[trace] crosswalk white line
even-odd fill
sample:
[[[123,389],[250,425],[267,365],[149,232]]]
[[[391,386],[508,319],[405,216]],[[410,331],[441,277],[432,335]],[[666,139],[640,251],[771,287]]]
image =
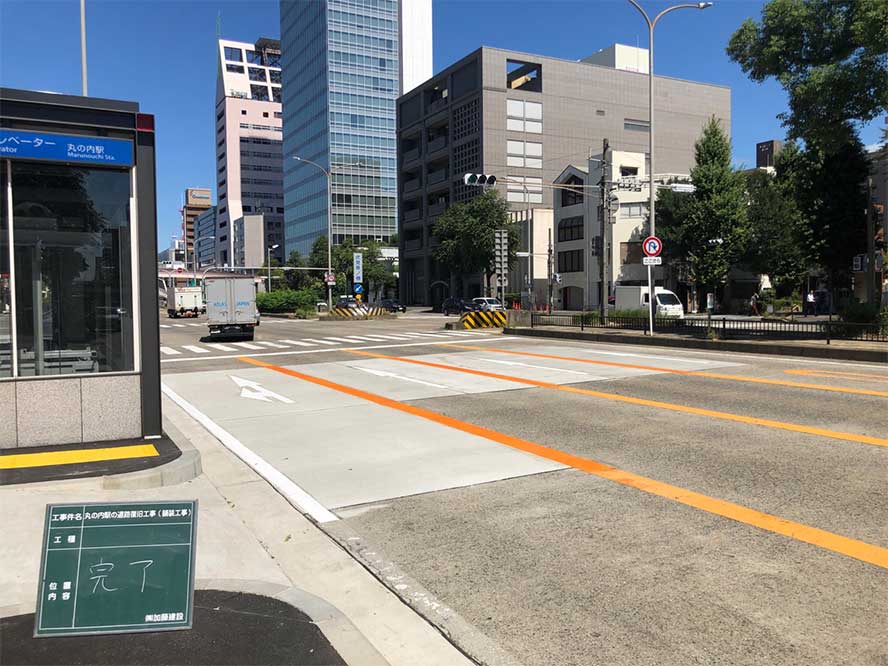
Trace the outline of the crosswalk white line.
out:
[[[192,327],[201,327],[201,328],[205,326],[205,324],[192,323],[188,323],[187,326]]]
[[[283,339],[279,341],[290,345],[294,345],[308,347],[315,346],[314,344],[304,341],[295,340],[289,339]]]
[[[347,340],[361,342],[374,341],[372,338],[360,336],[348,336]]]
[[[369,336],[364,336],[366,340],[377,342],[386,341],[384,340],[388,339],[383,336],[379,335],[367,335]]]
[[[171,326],[179,328],[184,327],[186,326],[183,324],[172,324]]]
[[[351,343],[355,341],[347,339],[346,338],[330,337],[328,337],[324,338],[324,339],[333,341],[338,342]]]
[[[159,324],[159,327],[162,328],[170,328],[171,326],[167,324]]]
[[[260,346],[246,342],[235,342],[231,344],[243,348],[256,350],[263,349]]]
[[[267,347],[278,348],[285,348],[288,346],[268,341],[255,341],[256,344],[262,345]]]
[[[209,353],[209,350],[193,345],[183,345],[184,349],[200,354]]]
[[[170,355],[177,355],[181,354],[181,352],[175,349],[168,347],[162,346],[161,345],[160,350],[163,354]]]
[[[305,339],[306,342],[308,342],[326,345],[334,345],[338,343],[334,342],[318,339]]]
[[[236,350],[234,348],[226,345],[215,343],[207,343],[207,346],[213,349],[220,351],[230,352]]]
[[[381,334],[377,337],[383,338],[387,340],[410,340],[411,338],[403,336],[404,335],[381,335]]]

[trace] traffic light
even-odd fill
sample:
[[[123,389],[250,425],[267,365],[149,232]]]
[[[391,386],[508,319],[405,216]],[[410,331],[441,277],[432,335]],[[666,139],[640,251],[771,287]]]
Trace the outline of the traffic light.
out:
[[[468,186],[491,187],[495,185],[497,181],[496,175],[482,174],[466,173],[464,176],[464,184]]]

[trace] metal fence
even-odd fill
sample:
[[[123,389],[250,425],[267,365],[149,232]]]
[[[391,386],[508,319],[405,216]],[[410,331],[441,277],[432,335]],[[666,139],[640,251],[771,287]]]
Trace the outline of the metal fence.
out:
[[[794,321],[716,319],[697,318],[655,318],[653,331],[698,337],[712,337],[725,340],[734,339],[824,340],[827,344],[834,339],[874,342],[888,342],[888,328],[883,324],[862,324],[837,321],[798,322]],[[548,326],[559,326],[586,329],[614,329],[648,331],[649,321],[646,317],[607,317],[603,321],[598,313],[585,312],[567,313],[552,313],[532,312],[531,317],[531,327]]]

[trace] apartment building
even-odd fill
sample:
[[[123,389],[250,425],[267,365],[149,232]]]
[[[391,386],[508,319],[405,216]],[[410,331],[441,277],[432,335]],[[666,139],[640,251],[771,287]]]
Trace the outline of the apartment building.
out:
[[[284,192],[286,253],[296,249],[306,255],[318,237],[327,236],[327,213],[332,204],[332,233],[334,245],[348,238],[358,243],[365,239],[389,240],[397,229],[396,98],[432,74],[432,0],[317,0],[313,1],[281,0],[280,9],[284,65]],[[328,198],[328,172],[333,196]],[[304,158],[305,162],[295,161],[294,156]]]
[[[200,214],[194,221],[194,255],[196,268],[215,266],[216,246],[215,242],[216,224],[216,206],[212,206]]]
[[[283,262],[282,125],[281,100],[281,49],[279,40],[260,38],[254,44],[218,39],[218,67],[216,102],[217,200],[213,263],[218,266],[245,265],[236,261],[236,255],[264,256],[265,248],[235,248],[235,226],[242,223],[245,215],[260,217],[262,227],[261,242],[280,245],[271,255]],[[257,234],[247,234],[246,239],[255,239]]]
[[[211,190],[207,188],[187,188],[184,193],[183,200],[183,206],[180,211],[182,219],[181,228],[186,247],[186,262],[191,263],[194,249],[194,239],[195,235],[194,222],[198,216],[212,206],[211,200]]]
[[[481,276],[469,276],[457,285],[446,266],[439,266],[434,258],[435,240],[432,230],[436,218],[451,205],[478,195],[480,188],[463,186],[462,175],[469,172],[496,174],[499,189],[515,209],[553,207],[552,182],[571,163],[584,164],[590,154],[600,150],[604,137],[624,151],[646,153],[649,138],[647,51],[619,45],[612,56],[602,51],[584,61],[571,61],[486,47],[479,48],[398,99],[398,200],[400,250],[400,296],[405,303],[435,305],[450,295],[476,296],[482,292]],[[656,77],[655,95],[657,167],[664,172],[688,173],[693,161],[693,148],[706,120],[714,115],[730,128],[730,88],[664,77]]]

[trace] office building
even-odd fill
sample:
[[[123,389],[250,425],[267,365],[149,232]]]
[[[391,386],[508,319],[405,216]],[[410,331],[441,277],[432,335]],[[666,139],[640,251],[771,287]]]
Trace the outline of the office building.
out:
[[[95,442],[161,436],[160,374],[158,316],[154,116],[141,113],[138,103],[0,88],[0,427],[0,449]]]
[[[281,49],[279,41],[260,37],[254,44],[220,39],[218,43],[218,67],[216,105],[217,196],[214,262],[216,266],[245,266],[236,259],[236,227],[243,224],[245,214],[262,225],[262,238],[269,243],[282,245],[283,215],[281,139],[282,135],[281,90]],[[247,254],[265,256],[263,248],[248,248]],[[283,260],[283,247],[272,253],[279,261]],[[250,242],[256,235],[248,235]],[[247,265],[261,266],[261,262]]]
[[[280,0],[284,87],[284,164],[285,252],[297,250],[306,255],[318,237],[327,235],[327,207],[332,205],[332,232],[334,244],[347,238],[359,242],[365,239],[389,240],[396,230],[396,99],[432,74],[432,27],[431,0],[318,0],[311,2]],[[332,202],[328,200],[326,175],[322,170],[332,169]],[[320,168],[293,160],[294,155],[316,163]]]
[[[196,217],[193,224],[195,233],[194,244],[194,268],[200,268],[216,265],[215,240],[216,227],[217,223],[216,206],[211,206]]]
[[[551,183],[569,163],[584,164],[589,155],[600,151],[604,137],[623,151],[646,153],[648,141],[648,74],[631,70],[647,62],[647,50],[623,46],[609,54],[591,56],[605,63],[566,60],[482,47],[434,76],[398,100],[399,230],[401,252],[400,295],[404,303],[434,305],[450,295],[476,296],[482,293],[481,276],[467,276],[457,285],[446,266],[439,266],[434,258],[435,240],[432,230],[435,219],[451,205],[480,194],[480,188],[463,186],[463,173],[494,173],[499,180],[497,188],[516,209],[553,206]],[[687,173],[693,162],[694,145],[707,119],[714,115],[730,129],[730,88],[658,76],[655,85],[657,172]]]
[[[184,238],[172,237],[170,246],[166,248],[158,253],[158,265],[169,268],[185,268],[185,242]],[[196,234],[198,231],[198,227],[196,227]]]
[[[187,188],[184,193],[182,210],[180,210],[182,219],[182,236],[185,240],[186,248],[186,262],[190,265],[192,261],[194,246],[194,220],[211,206],[211,193],[210,189],[200,188]]]
[[[517,225],[519,232],[518,255],[508,274],[508,283],[505,288],[505,293],[520,293],[522,309],[540,309],[546,306],[548,297],[549,273],[549,251],[553,230],[553,212],[552,208],[529,207],[510,211],[510,222]]]

